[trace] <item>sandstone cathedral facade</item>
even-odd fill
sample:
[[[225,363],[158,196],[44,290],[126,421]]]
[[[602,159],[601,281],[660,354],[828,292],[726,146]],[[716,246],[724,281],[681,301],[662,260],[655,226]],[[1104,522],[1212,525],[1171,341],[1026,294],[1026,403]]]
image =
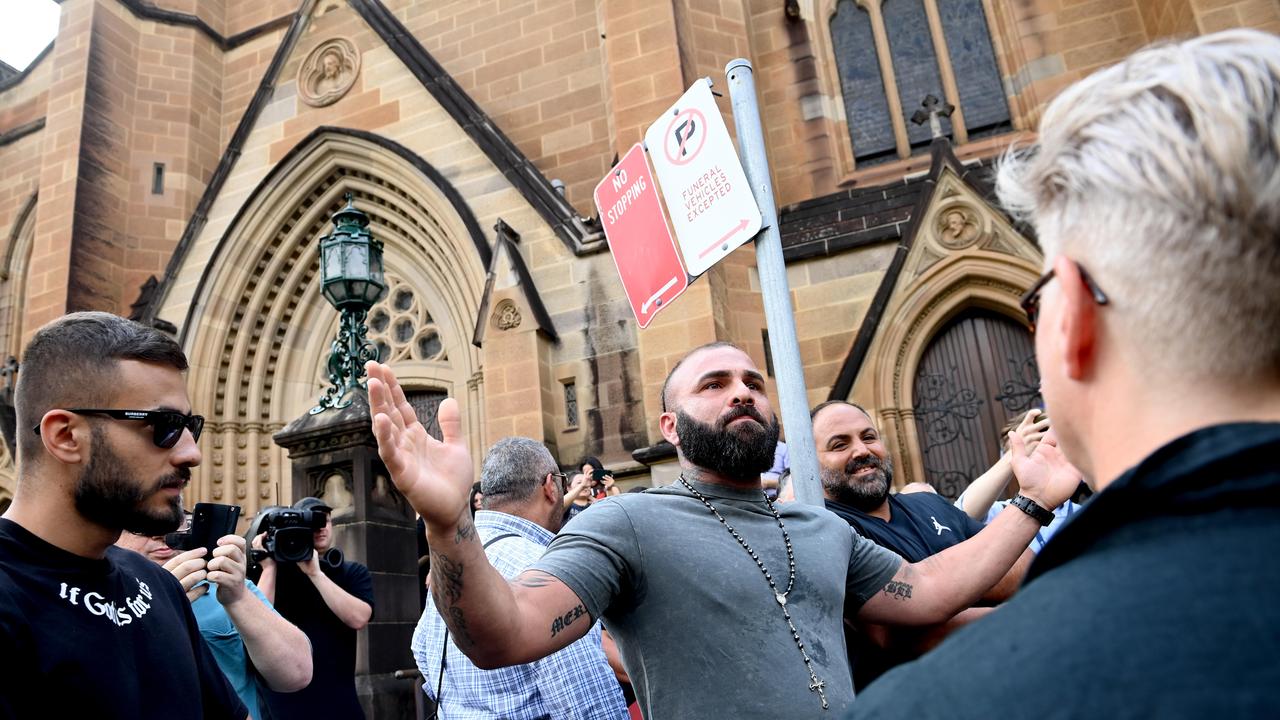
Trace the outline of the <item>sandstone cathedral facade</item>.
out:
[[[1038,401],[1034,358],[1016,299],[1040,272],[1036,242],[992,205],[990,168],[1010,144],[1032,142],[1040,111],[1062,87],[1147,43],[1240,25],[1280,31],[1280,6],[1273,0],[241,0],[63,0],[57,38],[29,68],[0,68],[0,355],[14,359],[1,376],[10,389],[24,343],[38,326],[69,310],[100,309],[133,317],[172,333],[192,359],[189,386],[195,409],[209,419],[190,498],[241,504],[247,512],[294,500],[288,458],[271,436],[312,406],[325,385],[325,358],[338,321],[318,289],[318,242],[349,191],[384,245],[388,294],[369,316],[370,335],[427,417],[446,395],[459,398],[473,454],[510,433],[540,438],[567,467],[584,455],[600,456],[628,484],[650,484],[670,475],[672,453],[656,430],[659,386],[674,361],[692,346],[719,339],[737,343],[771,369],[753,251],[748,245],[709,271],[647,330],[635,326],[592,206],[591,190],[619,155],[696,79],[709,76],[723,91],[725,62],[743,56],[754,64],[810,401],[851,398],[875,414],[899,463],[898,484],[924,479],[952,496],[995,457],[1000,424]],[[0,505],[12,497],[14,466],[7,451],[0,460]],[[345,479],[335,475],[313,491],[341,502]],[[929,95],[951,114],[913,123]]]

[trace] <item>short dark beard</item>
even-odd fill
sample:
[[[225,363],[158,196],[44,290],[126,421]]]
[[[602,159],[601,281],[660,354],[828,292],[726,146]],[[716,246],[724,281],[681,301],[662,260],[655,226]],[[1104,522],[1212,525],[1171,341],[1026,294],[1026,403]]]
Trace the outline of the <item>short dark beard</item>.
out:
[[[838,502],[863,512],[870,513],[879,508],[887,499],[893,478],[893,468],[891,459],[887,457],[881,460],[872,454],[866,457],[851,459],[842,470],[820,467],[820,479],[827,494]],[[878,470],[868,477],[860,479],[854,478],[853,474],[864,467],[873,467]]]
[[[741,405],[719,419],[714,426],[701,423],[681,411],[677,411],[677,433],[684,458],[695,465],[729,479],[743,482],[758,481],[760,475],[772,466],[780,429],[776,416],[769,423],[753,406]],[[751,417],[756,423],[741,423],[730,429],[727,424],[743,416]]]
[[[172,503],[158,514],[144,509],[143,504],[151,495],[167,487],[183,487],[190,479],[190,468],[182,467],[155,481],[149,490],[137,482],[131,469],[111,447],[104,432],[96,427],[91,430],[92,444],[91,456],[75,486],[74,503],[77,510],[85,519],[106,528],[127,530],[143,535],[154,536],[177,530],[183,519],[183,511],[179,496],[174,496]]]

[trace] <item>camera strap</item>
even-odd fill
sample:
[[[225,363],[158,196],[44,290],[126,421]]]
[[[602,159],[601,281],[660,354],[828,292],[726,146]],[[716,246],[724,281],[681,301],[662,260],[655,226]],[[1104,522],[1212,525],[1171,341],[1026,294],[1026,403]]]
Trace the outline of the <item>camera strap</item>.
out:
[[[449,630],[446,623],[444,638],[442,644],[442,648],[439,673],[435,697],[435,710],[432,715],[427,718],[427,720],[435,720],[440,717],[441,699],[442,685],[449,638]],[[517,537],[516,533],[504,533],[492,538],[483,544],[482,548],[487,549],[496,542],[511,537]]]

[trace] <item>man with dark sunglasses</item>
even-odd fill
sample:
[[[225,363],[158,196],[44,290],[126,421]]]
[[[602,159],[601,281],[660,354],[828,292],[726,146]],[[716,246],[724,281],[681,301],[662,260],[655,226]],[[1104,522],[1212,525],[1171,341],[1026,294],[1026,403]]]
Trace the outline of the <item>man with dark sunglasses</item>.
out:
[[[16,388],[16,408],[19,432],[17,493],[0,523],[0,653],[8,669],[0,675],[0,717],[171,718],[246,718],[247,712],[204,644],[183,588],[173,576],[141,555],[112,546],[124,530],[153,536],[176,529],[183,518],[181,493],[202,456],[195,442],[203,420],[192,414],[185,384],[186,357],[177,343],[154,329],[104,312],[71,313],[36,331],[25,352]],[[225,554],[208,562],[209,576],[234,570]]]
[[[931,653],[880,678],[853,706],[856,718],[1133,717],[1170,718],[1271,718],[1280,706],[1280,566],[1273,554],[1280,525],[1280,112],[1280,38],[1261,31],[1235,30],[1149,47],[1063,91],[1044,112],[1036,151],[1011,157],[1000,168],[1000,198],[1036,231],[1048,270],[1022,301],[1032,323],[1044,399],[1062,450],[1097,493],[1044,544],[1018,594],[989,617],[953,635]]]

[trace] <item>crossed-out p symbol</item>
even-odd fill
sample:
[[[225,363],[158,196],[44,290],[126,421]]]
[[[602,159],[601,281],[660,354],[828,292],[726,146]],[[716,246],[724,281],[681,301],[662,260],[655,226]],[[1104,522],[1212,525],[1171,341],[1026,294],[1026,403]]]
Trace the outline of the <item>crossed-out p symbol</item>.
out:
[[[698,155],[705,143],[706,136],[705,127],[705,118],[698,109],[689,109],[675,114],[665,134],[664,152],[668,161],[674,165],[683,165],[689,163]]]

